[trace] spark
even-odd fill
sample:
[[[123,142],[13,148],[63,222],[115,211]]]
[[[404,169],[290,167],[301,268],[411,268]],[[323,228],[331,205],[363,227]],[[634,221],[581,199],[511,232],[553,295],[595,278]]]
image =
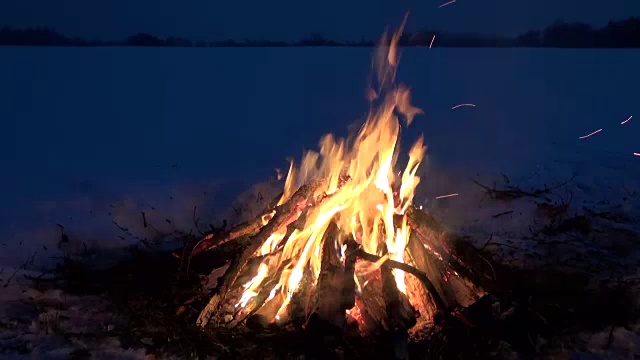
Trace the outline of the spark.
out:
[[[636,156],[640,156],[640,153],[638,152],[634,152],[633,155]]]
[[[621,121],[621,125],[622,125],[628,122],[632,119],[633,116],[629,116],[629,118],[628,118],[622,122]]]
[[[452,110],[454,110],[461,107],[476,107],[476,105],[474,104],[466,103],[464,104],[459,104],[452,107]]]
[[[456,2],[458,0],[452,0],[450,1],[449,1],[440,5],[439,8],[443,8],[444,7],[452,4]]]
[[[436,199],[440,199],[445,198],[457,196],[460,194],[457,193],[452,193],[452,194],[437,196]]]
[[[596,130],[593,132],[589,134],[579,137],[579,139],[585,139],[594,135],[602,131],[603,130],[601,127],[600,129]]]
[[[436,36],[435,34],[434,34],[430,43],[429,48],[431,49],[434,43]]]

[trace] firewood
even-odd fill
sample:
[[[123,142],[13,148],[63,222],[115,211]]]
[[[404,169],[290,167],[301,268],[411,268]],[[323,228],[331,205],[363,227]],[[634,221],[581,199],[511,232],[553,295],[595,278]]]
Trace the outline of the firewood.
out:
[[[346,247],[345,256],[344,272],[343,279],[341,311],[344,313],[345,311],[354,307],[355,303],[355,291],[356,287],[354,275],[355,271],[355,266],[357,258],[357,252],[359,245],[353,240],[351,239],[345,242]]]
[[[202,327],[206,326],[210,317],[216,310],[221,299],[225,297],[228,290],[235,284],[238,277],[251,258],[256,252],[265,242],[271,234],[275,233],[284,226],[288,225],[295,221],[301,214],[306,207],[315,205],[317,199],[317,192],[327,183],[322,179],[314,181],[299,188],[287,202],[279,206],[275,209],[276,213],[272,219],[264,226],[260,230],[257,235],[243,241],[243,248],[233,260],[225,275],[221,286],[218,293],[210,301],[200,315],[196,323]]]
[[[244,236],[251,236],[256,234],[263,225],[263,219],[271,214],[272,214],[283,194],[282,192],[278,195],[277,195],[267,207],[266,210],[262,212],[255,218],[236,225],[230,229],[221,233],[219,232],[209,232],[196,244],[191,253],[191,257],[196,256],[206,251],[213,249],[230,241],[232,241]]]
[[[368,335],[380,335],[386,332],[389,328],[387,321],[387,315],[382,283],[382,272],[378,269],[360,277],[359,278],[361,285],[361,290],[356,297],[356,305],[360,310],[364,324],[364,332]],[[357,261],[368,261],[361,258]]]
[[[369,272],[361,277],[362,285],[361,291],[356,297],[356,303],[364,321],[364,332],[370,335],[375,335],[405,333],[416,324],[415,311],[406,295],[398,290],[395,279],[392,273],[392,269],[397,269],[400,263],[396,261],[387,263],[392,260],[386,260],[379,269]],[[356,249],[352,254],[360,260],[358,261],[377,262],[381,260],[380,256],[369,254],[360,249]]]
[[[262,285],[259,293],[242,309],[242,313],[237,315],[227,326],[232,328],[242,323],[247,319],[257,313],[262,307],[279,281],[282,273],[289,264],[291,260],[285,260],[279,265],[278,269],[270,279]]]
[[[253,235],[257,233],[263,225],[263,218],[273,212],[273,210],[268,210],[251,220],[241,223],[222,233],[223,234],[210,233],[204,236],[196,245],[191,252],[191,256],[195,256],[229,242],[248,235]]]
[[[392,260],[386,260],[382,265],[382,267],[394,268],[410,274],[414,276],[422,282],[432,295],[438,309],[444,311],[447,307],[432,282],[425,273],[407,264]],[[376,255],[367,253],[364,250],[360,249],[356,251],[356,256],[364,260],[371,262],[378,262],[382,257]]]
[[[336,245],[338,233],[338,228],[336,224],[332,222],[325,232],[322,243],[321,268],[315,293],[315,310],[320,318],[337,327],[343,327],[345,322],[345,312],[342,308],[342,295],[345,274],[342,268],[336,249]]]
[[[450,291],[447,284],[444,280],[443,275],[445,266],[439,258],[429,253],[415,235],[411,233],[406,251],[408,257],[415,267],[428,282],[422,281],[422,284],[433,298],[437,309],[442,310],[454,308],[458,305],[454,295]]]
[[[399,291],[396,284],[395,278],[390,267],[383,265],[381,269],[383,294],[386,306],[387,324],[390,333],[393,346],[394,359],[408,359],[408,330],[413,327],[416,323],[415,311],[405,294]]]
[[[446,235],[445,229],[429,214],[411,205],[406,211],[407,223],[410,228],[418,237],[423,244],[430,248],[431,255],[438,254],[452,266],[454,270],[464,277],[473,278],[473,273],[456,251],[454,243],[448,243],[449,239]]]
[[[434,286],[435,290],[448,308],[459,306],[467,306],[474,302],[484,292],[476,284],[480,283],[478,277],[467,263],[466,254],[461,253],[459,249],[464,247],[460,239],[450,239],[439,223],[430,215],[414,207],[410,207],[407,213],[407,222],[412,231],[407,248],[407,252],[418,269],[426,275]],[[433,295],[433,291],[429,288],[429,292]]]
[[[412,327],[416,324],[415,312],[408,299],[397,287],[394,276],[393,276],[391,267],[383,265],[381,269],[382,279],[382,286],[388,325],[391,331],[405,331]]]

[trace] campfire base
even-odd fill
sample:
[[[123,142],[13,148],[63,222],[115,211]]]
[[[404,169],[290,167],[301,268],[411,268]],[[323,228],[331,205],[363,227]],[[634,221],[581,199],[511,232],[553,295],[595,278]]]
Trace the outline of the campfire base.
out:
[[[473,327],[463,309],[475,303],[484,293],[479,284],[485,270],[473,271],[477,263],[468,247],[451,242],[442,227],[430,215],[412,207],[406,212],[411,232],[405,256],[405,264],[388,259],[378,268],[360,278],[361,289],[357,292],[353,273],[358,264],[379,262],[380,256],[366,253],[354,240],[346,240],[343,263],[334,248],[338,229],[333,223],[323,235],[321,269],[317,283],[313,284],[311,272],[307,270],[283,317],[276,320],[274,316],[284,301],[284,294],[280,293],[273,298],[267,299],[277,277],[265,281],[258,294],[244,307],[237,306],[245,284],[255,275],[261,259],[254,254],[269,235],[286,225],[289,233],[303,220],[305,208],[322,201],[322,194],[317,194],[312,185],[302,189],[288,202],[277,208],[277,214],[271,222],[257,230],[255,226],[256,220],[248,222],[250,230],[234,228],[232,232],[223,232],[218,235],[207,235],[196,247],[198,254],[224,244],[236,249],[216,293],[199,316],[197,323],[213,336],[231,336],[237,340],[252,342],[267,341],[275,354],[298,351],[291,347],[301,346],[300,351],[312,349],[331,358],[355,358],[385,354],[385,358],[405,359],[416,348],[425,351],[425,342],[433,332],[443,333],[443,328],[458,329]],[[406,293],[399,292],[391,270],[405,272]],[[244,234],[233,240],[231,233]],[[288,265],[283,262],[280,272]],[[281,340],[284,348],[277,348]]]

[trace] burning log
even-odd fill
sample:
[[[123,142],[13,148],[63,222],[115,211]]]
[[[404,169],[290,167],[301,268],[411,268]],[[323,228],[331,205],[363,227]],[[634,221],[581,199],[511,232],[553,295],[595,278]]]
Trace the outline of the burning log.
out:
[[[434,285],[425,273],[407,264],[398,262],[393,260],[386,260],[382,265],[383,268],[392,268],[400,270],[413,275],[422,282],[426,289],[430,292],[437,307],[441,310],[445,310],[447,307],[436,289]],[[366,253],[362,249],[358,249],[355,254],[358,257],[364,260],[375,263],[381,260],[381,257],[376,255]]]
[[[343,277],[343,285],[341,297],[342,301],[341,308],[341,312],[345,312],[351,309],[355,306],[355,293],[356,289],[355,276],[355,267],[357,259],[357,254],[359,247],[357,243],[351,239],[350,239],[345,242],[345,259]]]
[[[301,214],[307,206],[312,206],[318,199],[318,191],[324,184],[324,180],[317,180],[299,188],[289,201],[276,208],[274,217],[253,237],[245,240],[242,250],[239,255],[234,258],[222,281],[222,285],[219,290],[218,294],[215,295],[201,313],[196,323],[203,327],[207,324],[212,314],[218,309],[218,305],[222,299],[226,296],[229,289],[233,286],[250,259],[272,234],[294,222]]]
[[[218,247],[229,242],[245,236],[254,236],[275,214],[275,209],[279,201],[283,195],[283,193],[279,193],[262,213],[253,219],[246,221],[235,226],[228,230],[220,232],[221,231],[210,232],[205,235],[201,240],[197,242],[191,252],[191,256],[196,256],[204,252]]]
[[[433,285],[433,288],[426,288],[431,295],[438,294],[446,308],[450,309],[457,306],[469,306],[484,293],[477,284],[477,277],[466,263],[456,249],[455,243],[452,245],[443,228],[431,215],[414,207],[410,207],[407,212],[407,218],[409,226],[413,231],[407,247],[407,252],[417,268],[425,274]]]
[[[322,245],[321,264],[321,270],[318,278],[317,289],[315,294],[316,300],[316,311],[320,318],[341,329],[345,324],[345,311],[343,308],[343,292],[345,280],[345,272],[342,267],[338,255],[338,227],[332,222],[325,233]],[[333,297],[328,295],[333,293]]]

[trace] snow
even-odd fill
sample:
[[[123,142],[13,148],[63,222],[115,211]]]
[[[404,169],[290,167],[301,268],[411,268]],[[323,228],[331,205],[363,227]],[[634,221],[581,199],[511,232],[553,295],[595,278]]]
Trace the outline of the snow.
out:
[[[38,290],[32,287],[32,283],[24,278],[24,275],[35,276],[41,275],[31,271],[19,270],[14,281],[0,292],[0,357],[7,359],[68,359],[75,352],[77,356],[84,351],[99,359],[142,359],[145,355],[144,349],[123,349],[114,331],[119,327],[126,326],[124,321],[111,313],[108,302],[96,296],[74,296],[66,293],[59,289],[44,289]],[[13,273],[15,269],[4,269],[9,270]]]
[[[0,118],[5,126],[0,135],[3,175],[0,181],[0,243],[0,265],[17,268],[34,252],[39,266],[51,264],[64,250],[119,248],[138,241],[135,237],[151,239],[162,233],[193,230],[194,206],[202,227],[248,216],[278,191],[274,168],[287,169],[287,157],[299,159],[304,149],[314,148],[322,134],[332,132],[345,136],[348,127],[367,112],[365,90],[372,50],[361,48],[290,48],[268,49],[16,48],[4,47],[0,49]],[[426,111],[402,132],[404,147],[423,132],[429,152],[422,166],[422,182],[416,203],[434,212],[453,233],[471,236],[474,242],[521,266],[547,266],[596,252],[602,257],[593,270],[602,276],[613,267],[616,278],[636,277],[640,256],[634,239],[591,236],[576,246],[565,234],[555,239],[560,247],[531,240],[531,227],[540,228],[539,202],[571,200],[571,214],[608,211],[623,214],[626,221],[611,221],[590,213],[595,228],[638,232],[640,159],[632,153],[640,151],[640,124],[633,118],[625,124],[620,123],[640,112],[640,103],[632,86],[640,81],[640,52],[632,50],[470,49],[403,49],[398,78],[412,88],[413,103]],[[571,181],[541,198],[523,197],[507,202],[488,199],[472,179],[489,186],[504,187],[505,178],[522,189],[535,189]],[[228,208],[237,195],[259,182],[257,190],[243,194],[243,214]],[[61,244],[61,228],[61,224],[70,241]],[[578,138],[601,128],[601,132],[583,140]],[[531,254],[529,263],[522,263],[524,253]],[[136,235],[123,233],[113,222]],[[142,211],[150,227],[143,227]],[[43,353],[56,347],[44,344]],[[435,199],[455,192],[458,196]],[[458,104],[476,105],[451,109]],[[15,293],[14,302],[25,295]]]

